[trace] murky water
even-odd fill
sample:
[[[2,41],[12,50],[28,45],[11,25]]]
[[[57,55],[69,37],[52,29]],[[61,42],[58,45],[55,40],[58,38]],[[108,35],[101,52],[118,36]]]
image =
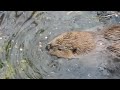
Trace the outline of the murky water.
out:
[[[92,58],[82,57],[81,60],[77,59],[68,60],[61,58],[54,57],[49,55],[45,49],[46,44],[56,36],[62,33],[67,31],[71,31],[75,29],[80,31],[87,29],[94,30],[90,28],[93,28],[99,26],[101,27],[106,25],[119,23],[119,17],[114,15],[109,17],[109,12],[111,16],[111,12],[79,11],[25,11],[1,11],[0,14],[0,78],[10,79],[9,78],[15,79],[13,78],[22,79],[43,79],[47,78],[54,79],[58,79],[62,78],[64,79],[68,79],[75,78],[73,79],[84,78],[88,79],[93,78],[119,78],[119,76],[118,75],[113,77],[105,68],[104,70],[104,65],[106,64],[106,60],[109,59],[104,55],[100,55],[102,54],[90,56]],[[91,60],[91,63],[88,63],[88,60]],[[103,18],[99,19],[101,18],[103,14],[103,17]],[[104,18],[107,14],[108,17],[105,17]]]

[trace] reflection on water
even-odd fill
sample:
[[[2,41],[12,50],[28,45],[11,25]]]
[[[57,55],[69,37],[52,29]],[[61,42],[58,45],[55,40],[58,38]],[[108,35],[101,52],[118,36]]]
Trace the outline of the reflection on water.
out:
[[[66,31],[71,31],[74,29],[79,28],[82,30],[87,29],[98,26],[103,25],[109,22],[109,24],[114,23],[118,23],[118,17],[115,17],[111,19],[109,18],[115,16],[115,15],[111,16],[106,20],[104,16],[105,16],[111,12],[94,12],[74,11],[75,12],[69,11],[25,11],[27,12],[19,11],[1,11],[0,14],[0,78],[6,78],[4,79],[15,78],[32,79],[32,78],[36,79],[49,78],[107,78],[108,73],[103,70],[104,72],[99,71],[98,69],[103,66],[102,65],[99,61],[97,66],[93,66],[85,65],[81,61],[76,59],[70,60],[66,60],[62,58],[58,58],[48,55],[46,50],[45,49],[46,44],[56,36],[61,33],[65,32]],[[101,59],[101,55],[95,58]],[[100,63],[101,65],[100,67],[99,67]],[[102,17],[101,19],[99,18]]]

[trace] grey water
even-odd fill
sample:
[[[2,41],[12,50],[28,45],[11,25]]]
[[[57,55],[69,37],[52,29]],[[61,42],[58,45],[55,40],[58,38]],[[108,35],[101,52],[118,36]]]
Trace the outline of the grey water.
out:
[[[97,61],[97,63],[93,65],[87,64],[85,64],[78,59],[67,60],[63,58],[59,58],[51,56],[48,54],[45,48],[48,42],[61,33],[74,30],[81,30],[90,29],[98,26],[103,27],[112,24],[118,24],[120,20],[120,16],[116,13],[118,12],[108,11],[0,11],[0,78],[3,79],[103,79],[116,78],[120,78],[119,73],[110,74],[109,70],[105,69],[106,62],[105,62],[108,58],[104,56],[99,55],[97,56],[91,56],[89,60],[93,61]],[[88,59],[88,58],[84,57],[83,59]]]

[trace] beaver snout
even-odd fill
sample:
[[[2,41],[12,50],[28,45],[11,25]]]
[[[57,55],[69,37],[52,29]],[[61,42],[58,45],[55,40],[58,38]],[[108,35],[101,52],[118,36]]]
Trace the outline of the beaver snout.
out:
[[[52,50],[52,46],[53,45],[49,44],[44,48],[48,51],[50,51],[51,48]]]

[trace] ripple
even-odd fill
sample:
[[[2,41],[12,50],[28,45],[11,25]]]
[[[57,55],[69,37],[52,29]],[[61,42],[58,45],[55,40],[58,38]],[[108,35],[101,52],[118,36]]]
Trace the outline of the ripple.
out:
[[[91,69],[94,67],[92,66],[88,67],[80,64],[84,63],[76,59],[72,60],[65,60],[61,58],[55,58],[47,54],[47,52],[45,49],[45,47],[49,41],[59,34],[66,31],[72,31],[73,28],[82,28],[80,29],[90,28],[102,24],[96,19],[91,19],[97,15],[95,13],[83,12],[82,12],[66,15],[66,12],[48,11],[3,11],[5,12],[0,12],[0,26],[1,24],[0,31],[0,42],[0,78],[4,78],[7,79],[11,78],[26,79],[34,79],[55,78],[83,78],[88,77],[88,76],[90,72],[87,72],[90,70],[96,73],[96,69]],[[94,76],[91,76],[92,74],[89,75],[94,78]]]

